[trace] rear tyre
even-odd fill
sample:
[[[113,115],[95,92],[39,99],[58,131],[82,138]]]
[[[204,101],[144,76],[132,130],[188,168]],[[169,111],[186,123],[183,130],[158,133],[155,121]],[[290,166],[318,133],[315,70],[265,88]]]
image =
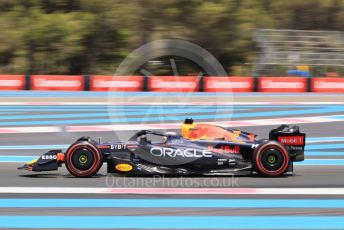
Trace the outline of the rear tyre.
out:
[[[82,140],[71,145],[67,151],[65,157],[65,164],[67,169],[73,176],[78,177],[91,177],[97,173],[101,167],[103,163],[103,157],[101,153],[94,143],[88,141]]]
[[[268,141],[268,142],[261,144],[256,150],[253,155],[253,166],[255,170],[258,174],[262,176],[277,177],[282,175],[288,170],[290,159],[288,151],[285,146],[278,142],[272,141]]]

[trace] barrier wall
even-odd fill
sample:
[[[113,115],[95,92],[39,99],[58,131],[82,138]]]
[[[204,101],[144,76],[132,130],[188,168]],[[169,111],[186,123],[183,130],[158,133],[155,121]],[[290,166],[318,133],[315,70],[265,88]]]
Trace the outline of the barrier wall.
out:
[[[184,76],[186,77],[178,76],[151,76],[153,77],[148,77],[148,91],[163,92],[195,92],[199,91],[199,82],[201,81],[201,77],[193,76]]]
[[[85,89],[85,81],[83,76],[60,75],[33,75],[31,76],[30,77],[30,89],[33,90],[46,90],[59,91],[63,90],[64,91],[81,91]]]
[[[90,79],[90,90],[93,91],[128,91],[133,92],[138,91],[142,91],[144,83],[144,77],[140,76],[115,76],[117,77],[109,76],[91,76]]]
[[[313,78],[311,84],[311,88],[312,92],[323,92],[340,93],[344,93],[344,78]]]
[[[88,76],[74,75],[0,75],[0,90],[35,90],[80,91],[88,90],[93,91],[102,91],[135,92],[145,91],[162,92],[257,92],[269,92],[273,93],[304,92],[333,93],[344,93],[344,78],[328,78],[324,77],[320,78],[284,77],[250,77],[228,76],[221,77],[213,76],[206,76],[202,77],[196,76],[152,76],[148,77],[140,76],[108,76],[94,75]]]
[[[26,82],[25,75],[0,75],[0,90],[24,90],[26,87]]]
[[[260,77],[258,80],[258,91],[261,92],[306,92],[307,90],[307,80],[306,78],[296,77]]]
[[[238,77],[232,76],[234,77],[204,77],[203,80],[204,86],[203,90],[206,92],[252,92],[254,89],[254,78],[252,77]]]

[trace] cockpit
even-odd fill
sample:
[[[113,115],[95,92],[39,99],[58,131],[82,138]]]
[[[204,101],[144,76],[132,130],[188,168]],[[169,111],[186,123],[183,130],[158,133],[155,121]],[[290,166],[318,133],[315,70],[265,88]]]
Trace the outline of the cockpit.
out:
[[[218,126],[207,124],[195,124],[192,119],[186,119],[181,128],[182,135],[185,139],[194,140],[221,140],[233,142],[237,142],[254,141],[255,135],[246,133],[243,133],[239,130],[229,130]]]
[[[185,139],[193,141],[200,140],[221,140],[225,141],[241,143],[250,142],[254,142],[256,136],[255,134],[243,132],[239,130],[232,129],[228,129],[213,125],[207,124],[195,124],[192,119],[186,119],[181,128],[181,136]],[[169,139],[178,139],[181,137],[175,132],[168,132],[164,133],[157,131],[143,130],[138,132],[128,140],[131,141],[137,141],[141,143],[158,144],[163,144],[167,143]]]

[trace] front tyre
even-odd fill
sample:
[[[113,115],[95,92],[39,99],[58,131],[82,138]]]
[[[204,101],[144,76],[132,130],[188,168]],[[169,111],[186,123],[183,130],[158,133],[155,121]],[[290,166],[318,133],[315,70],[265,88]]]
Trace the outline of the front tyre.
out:
[[[103,163],[103,158],[101,153],[97,147],[92,143],[88,141],[82,140],[71,145],[67,151],[65,157],[65,164],[67,169],[73,176],[78,177],[90,177],[94,175],[98,172],[101,167]]]
[[[260,175],[264,176],[277,177],[282,175],[288,170],[290,159],[289,154],[287,150],[281,143],[273,141],[269,141],[260,145],[256,150],[253,155],[253,166],[256,172]]]

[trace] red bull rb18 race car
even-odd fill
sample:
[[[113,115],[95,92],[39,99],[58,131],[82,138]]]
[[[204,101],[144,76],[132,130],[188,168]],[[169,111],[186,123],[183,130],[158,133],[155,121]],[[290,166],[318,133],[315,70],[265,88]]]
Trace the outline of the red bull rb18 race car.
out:
[[[177,176],[190,175],[218,175],[257,174],[262,176],[275,177],[281,176],[288,172],[293,172],[293,162],[304,160],[305,134],[301,133],[298,126],[291,127],[284,125],[270,131],[268,139],[258,139],[257,135],[239,130],[207,124],[196,124],[190,117],[183,122],[180,135],[174,132],[162,132],[146,130],[139,131],[125,142],[99,143],[88,137],[81,137],[64,152],[60,150],[50,150],[38,159],[27,163],[23,166],[18,168],[38,172],[56,170],[64,164],[69,172],[76,177],[90,177],[95,176],[105,161],[107,164],[107,172],[128,175],[173,175]]]

